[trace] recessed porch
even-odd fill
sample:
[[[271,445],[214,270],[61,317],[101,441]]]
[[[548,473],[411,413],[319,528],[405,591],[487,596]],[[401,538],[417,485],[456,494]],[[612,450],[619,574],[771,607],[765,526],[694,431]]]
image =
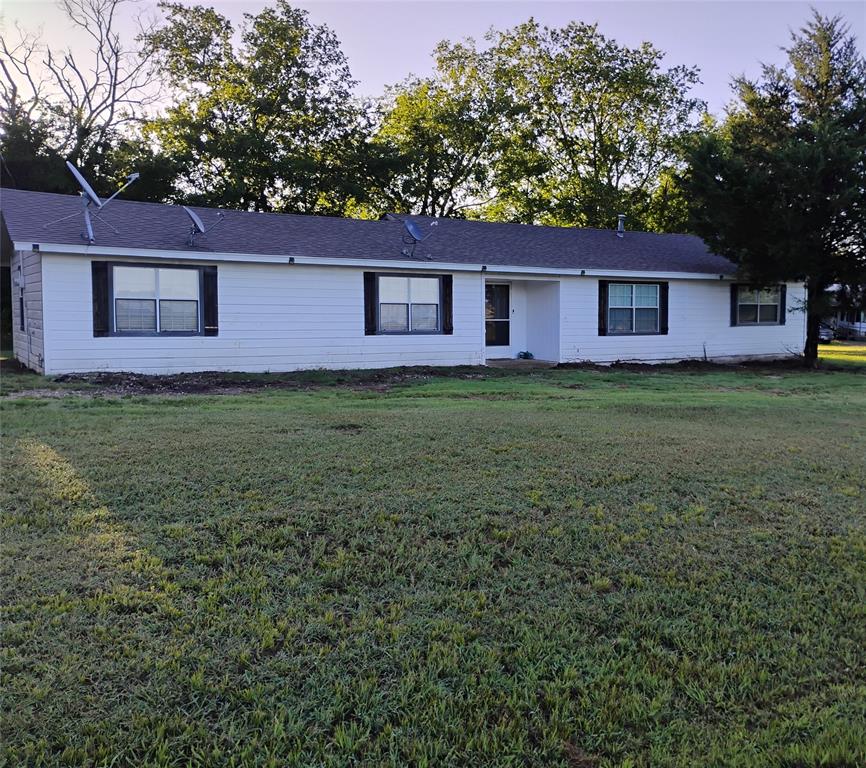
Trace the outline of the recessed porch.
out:
[[[558,280],[511,279],[490,276],[485,281],[485,360],[489,364],[505,361],[515,361],[522,352],[532,354],[532,359],[525,362],[546,362],[557,363],[560,359],[560,284]]]

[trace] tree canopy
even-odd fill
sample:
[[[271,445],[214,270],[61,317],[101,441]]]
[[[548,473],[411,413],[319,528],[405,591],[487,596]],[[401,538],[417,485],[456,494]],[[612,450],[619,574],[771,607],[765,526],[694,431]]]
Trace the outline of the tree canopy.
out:
[[[77,55],[70,49],[53,49],[43,44],[37,36],[16,27],[13,34],[0,36],[0,153],[4,185],[71,193],[78,188],[63,167],[63,158],[72,161],[87,174],[98,191],[110,190],[119,171],[113,154],[118,144],[136,137],[150,109],[159,101],[161,94],[159,77],[149,53],[134,49],[131,41],[123,41],[116,29],[117,13],[125,0],[60,0],[59,5],[70,25],[90,42],[90,55]],[[141,33],[148,31],[148,23],[140,22]]]
[[[533,223],[610,227],[617,211],[626,213],[635,227],[651,225],[651,200],[665,188],[672,195],[675,188],[664,180],[680,165],[678,151],[683,139],[697,129],[705,105],[688,94],[698,79],[697,69],[681,66],[664,69],[661,65],[663,53],[647,42],[631,49],[603,36],[595,25],[573,22],[560,29],[547,28],[530,21],[511,30],[490,33],[493,78],[517,106],[495,163],[494,182],[498,195],[489,212],[497,218]]]
[[[378,126],[372,142],[388,160],[391,170],[378,191],[380,198],[377,202],[396,212],[408,212],[439,216],[465,215],[466,211],[482,204],[490,193],[492,177],[491,163],[500,137],[506,128],[506,118],[513,109],[495,82],[491,80],[489,56],[476,51],[471,41],[458,44],[440,43],[435,53],[435,74],[427,79],[411,78],[391,89],[381,104]]]
[[[245,14],[237,26],[211,6],[162,2],[162,21],[143,25],[136,41],[123,41],[114,28],[121,0],[62,0],[68,18],[91,36],[93,66],[65,51],[51,51],[30,34],[0,47],[0,150],[3,185],[73,192],[61,160],[77,161],[101,192],[135,168],[143,174],[130,197],[245,209],[376,217],[393,211],[573,226],[611,227],[623,212],[632,228],[656,231],[695,231],[757,281],[804,274],[814,286],[859,280],[858,244],[863,240],[863,62],[842,22],[817,17],[793,39],[787,68],[766,67],[759,81],[737,80],[737,102],[722,122],[714,123],[692,91],[699,79],[696,67],[664,65],[664,52],[647,42],[631,48],[603,35],[595,25],[574,22],[555,29],[531,20],[510,29],[490,31],[483,43],[443,41],[435,50],[432,75],[404,79],[373,100],[359,99],[347,60],[333,32],[284,0],[277,0],[257,14]]]
[[[354,135],[363,128],[359,109],[352,99],[353,79],[336,37],[328,28],[311,24],[305,11],[295,9],[282,0],[256,15],[245,14],[237,46],[231,41],[235,30],[228,20],[209,7],[162,3],[168,23],[143,39],[165,72],[176,99],[162,117],[147,124],[146,133],[177,169],[172,197],[202,204],[257,210],[295,211],[309,213],[340,212],[350,193],[341,166],[344,155],[352,153]]]
[[[15,45],[3,43],[3,171],[6,184],[71,192],[60,158],[73,159],[103,190],[134,167],[143,173],[131,196],[247,209],[376,216],[392,211],[572,225],[611,226],[617,212],[627,213],[633,226],[661,230],[682,228],[684,203],[676,178],[681,140],[697,128],[703,105],[688,94],[698,77],[693,67],[661,67],[662,52],[647,43],[632,50],[604,37],[594,26],[574,23],[560,29],[542,27],[532,20],[510,30],[490,32],[483,47],[470,40],[441,43],[434,52],[434,73],[427,78],[409,77],[372,102],[359,100],[347,61],[333,32],[282,0],[254,15],[245,14],[238,28],[211,6],[161,2],[162,22],[143,27],[133,50],[114,31],[117,9],[125,0],[63,0],[68,17],[91,35],[96,63],[92,75],[67,51],[51,51],[27,34]],[[49,92],[39,86],[39,62],[56,86]],[[151,110],[157,81],[161,100],[155,115]],[[34,87],[22,98],[21,80]]]
[[[734,260],[745,279],[762,286],[785,280],[807,280],[808,290],[808,337],[804,353],[809,360],[816,359],[818,324],[826,309],[827,289],[834,284],[855,285],[866,282],[866,64],[857,50],[853,37],[838,17],[828,18],[817,12],[804,28],[793,34],[786,67],[765,66],[757,82],[740,77],[735,81],[736,99],[722,125],[700,137],[691,149],[689,170],[682,181],[691,204],[692,225],[713,250]]]

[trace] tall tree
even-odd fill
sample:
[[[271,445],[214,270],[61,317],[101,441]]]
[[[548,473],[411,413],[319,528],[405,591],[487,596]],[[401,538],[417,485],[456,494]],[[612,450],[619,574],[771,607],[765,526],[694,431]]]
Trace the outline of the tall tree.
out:
[[[440,43],[434,54],[436,67],[434,75],[425,79],[412,78],[391,89],[380,125],[373,144],[391,162],[385,169],[392,171],[380,191],[378,204],[393,211],[438,216],[459,216],[484,204],[491,193],[491,160],[503,131],[511,106],[492,77],[489,56],[476,50],[472,40],[456,44]]]
[[[692,225],[712,249],[737,263],[743,278],[758,285],[804,279],[807,284],[807,338],[803,354],[808,362],[816,362],[819,324],[827,308],[827,290],[832,284],[857,285],[866,282],[866,60],[857,50],[856,41],[839,17],[828,18],[815,11],[809,24],[793,35],[786,68],[765,66],[758,82],[740,78],[735,81],[737,99],[720,128],[695,143],[683,183],[692,206]]]
[[[55,165],[63,157],[83,168],[100,192],[112,188],[116,177],[127,170],[115,167],[111,156],[117,140],[133,133],[160,96],[159,78],[148,55],[124,42],[117,30],[117,22],[125,0],[61,0],[60,7],[72,26],[81,32],[90,45],[89,56],[48,47],[36,36],[18,29],[17,39],[0,37],[0,118],[5,129],[2,141],[5,183],[50,191],[75,191],[70,179],[63,183]]]
[[[309,213],[342,212],[347,198],[360,194],[346,168],[353,160],[364,125],[362,111],[352,98],[353,79],[336,37],[327,27],[311,24],[305,11],[295,9],[283,0],[255,15],[245,14],[237,45],[233,43],[234,29],[230,22],[211,8],[163,2],[160,6],[167,15],[168,24],[144,38],[166,74],[178,101],[148,127],[148,134],[179,169],[174,196],[198,203],[245,209],[289,211]]]
[[[673,186],[662,183],[678,166],[682,140],[696,129],[705,105],[688,94],[698,77],[696,69],[680,66],[664,69],[661,64],[663,53],[648,43],[631,49],[601,35],[596,26],[573,22],[560,29],[542,27],[532,20],[508,31],[489,33],[494,77],[515,107],[508,135],[500,140],[493,176],[499,199],[487,212],[494,217],[528,222],[601,227],[610,227],[618,212],[625,212],[636,226],[665,226],[665,188],[673,195]]]

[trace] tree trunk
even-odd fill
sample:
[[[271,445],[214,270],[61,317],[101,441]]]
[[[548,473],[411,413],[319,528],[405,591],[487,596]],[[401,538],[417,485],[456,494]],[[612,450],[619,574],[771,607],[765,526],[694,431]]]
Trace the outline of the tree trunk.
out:
[[[820,325],[825,306],[825,286],[814,281],[810,281],[807,285],[807,304],[806,308],[807,316],[806,328],[807,332],[804,353],[805,362],[808,366],[816,367],[818,362],[818,337]]]

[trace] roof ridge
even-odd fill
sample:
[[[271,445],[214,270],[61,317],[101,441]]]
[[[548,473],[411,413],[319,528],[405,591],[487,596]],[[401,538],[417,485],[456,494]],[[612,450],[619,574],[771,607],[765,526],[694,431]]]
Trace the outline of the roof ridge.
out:
[[[520,227],[561,231],[590,231],[616,234],[617,230],[612,228],[543,224],[528,224],[523,222],[493,221],[478,219],[467,219],[445,216],[439,217],[423,214],[388,213],[387,216],[402,217],[414,219],[425,219],[463,223]],[[655,235],[668,237],[673,236],[695,238],[700,238],[696,234],[675,232],[654,232],[643,230],[632,230],[626,229],[625,234]]]
[[[300,219],[315,219],[369,224],[388,223],[398,223],[406,219],[434,220],[477,225],[515,227],[530,230],[546,230],[562,232],[574,231],[597,232],[616,234],[616,229],[544,224],[530,224],[519,222],[490,221],[478,219],[464,219],[445,216],[439,217],[422,214],[388,213],[378,219],[365,219],[327,214],[309,214],[290,212],[268,211],[251,211],[239,209],[178,203],[135,200],[117,198],[112,202],[178,209],[185,206],[195,210],[220,212],[226,214],[253,214],[262,216],[285,217]],[[78,199],[80,195],[8,188],[1,193],[23,193],[33,195],[48,195],[61,198]],[[651,232],[643,230],[626,230],[626,234],[632,234],[663,237],[701,238],[696,235],[688,233],[671,233]]]
[[[359,223],[390,223],[380,219],[365,219],[327,214],[307,214],[291,212],[267,211],[251,211],[234,208],[224,208],[181,203],[136,200],[119,197],[114,199],[112,203],[123,203],[177,209],[187,207],[196,210],[220,212],[226,214],[241,214],[310,219],[349,221]],[[48,196],[78,200],[81,195],[12,188],[4,188],[1,194],[12,193],[17,194],[22,193],[32,195]]]

